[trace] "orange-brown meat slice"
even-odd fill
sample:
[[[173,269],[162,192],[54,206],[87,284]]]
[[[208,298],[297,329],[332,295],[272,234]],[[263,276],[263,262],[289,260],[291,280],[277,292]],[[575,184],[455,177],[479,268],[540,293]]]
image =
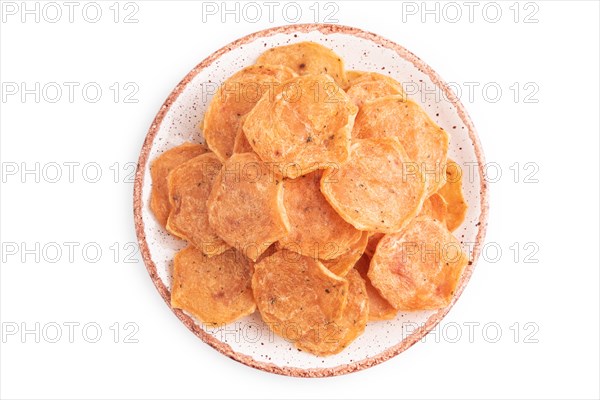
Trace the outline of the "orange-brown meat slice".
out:
[[[257,63],[264,64],[284,65],[292,69],[300,75],[312,74],[310,75],[325,74],[332,76],[338,85],[345,88],[347,84],[343,60],[334,52],[329,48],[313,42],[301,42],[294,44],[272,48],[266,51],[258,58]]]
[[[406,311],[437,309],[449,306],[460,278],[468,260],[459,243],[442,223],[428,218],[416,218],[400,233],[387,235],[382,238],[371,261],[368,277],[384,298],[396,309]]]
[[[150,201],[150,207],[160,225],[164,227],[167,222],[171,208],[168,193],[167,177],[174,168],[186,161],[204,153],[207,151],[206,146],[199,144],[185,143],[166,151],[152,161],[150,168],[152,183],[152,189]]]
[[[353,79],[349,82],[349,87],[346,91],[348,95],[354,102],[357,106],[361,107],[366,101],[370,101],[382,97],[390,95],[401,95],[406,98],[406,96],[401,84],[399,82],[388,76],[373,72],[358,72],[358,74],[352,76]]]
[[[274,242],[285,236],[290,231],[290,226],[283,202],[283,189],[281,179],[276,177],[269,168],[253,153],[234,154],[234,155],[224,162],[220,173],[216,178],[207,202],[209,223],[219,237],[231,246],[236,248],[249,258],[255,260]]]
[[[181,238],[186,240],[209,256],[221,253],[230,247],[216,234],[214,229],[209,225],[207,202],[215,178],[221,170],[221,163],[214,153],[209,152],[189,160],[175,168],[168,176],[169,199],[171,206],[171,210],[166,227],[169,232]]]
[[[350,146],[350,136],[357,108],[343,90],[327,75],[305,75],[291,80],[275,90],[274,98],[264,95],[248,115],[243,126],[244,132],[251,146],[264,162],[270,163],[278,166],[281,174],[286,177],[295,178],[331,164],[343,164],[348,159]]]
[[[382,97],[374,100],[365,102],[357,115],[352,135],[355,138],[397,137],[404,147],[409,157],[418,167],[426,182],[426,194],[429,195],[437,191],[445,182],[444,168],[448,150],[449,139],[448,135],[443,129],[433,122],[421,106],[401,95]]]
[[[307,256],[323,259],[334,259],[350,251],[355,243],[360,239],[361,233],[337,214],[322,194],[320,190],[321,171],[314,172],[294,179],[285,179],[284,184],[284,204],[290,223],[291,228],[289,233],[279,241],[283,247]]]
[[[395,137],[356,140],[352,147],[352,160],[336,169],[328,169],[324,172],[321,182],[322,193],[341,216],[359,230],[392,233],[400,231],[420,210],[424,196],[424,184],[421,174],[412,164],[402,146]]]
[[[232,249],[221,254],[210,257],[205,256],[201,251],[193,247],[187,247],[176,254],[174,261],[171,300],[172,307],[185,310],[208,325],[215,326],[226,324],[254,312],[256,308],[252,293],[251,286],[252,273],[248,261],[239,253]]]
[[[366,287],[365,282],[356,270],[350,270],[346,277],[348,281],[348,296],[347,303],[341,317],[338,321],[313,326],[309,332],[298,340],[295,344],[300,349],[319,356],[326,356],[340,353],[345,348],[364,332],[369,315],[369,300]]]
[[[368,272],[371,258],[367,255],[363,255],[356,264],[354,268],[360,273],[361,277],[365,280],[366,290],[369,300],[369,321],[387,320],[392,319],[397,315],[398,311],[392,307],[390,303],[382,297],[378,290],[374,287],[368,277]]]
[[[448,203],[444,199],[444,198],[437,193],[434,193],[425,200],[419,216],[428,216],[440,222],[445,223],[447,218],[448,212]]]
[[[203,134],[209,148],[223,161],[230,157],[233,152],[234,143],[243,116],[249,112],[264,94],[272,93],[275,87],[297,75],[290,69],[280,65],[253,65],[239,71],[226,80],[212,98],[204,117]]]
[[[440,188],[437,193],[447,202],[447,208],[446,223],[449,230],[454,231],[461,225],[465,218],[468,206],[464,198],[462,187],[462,171],[459,165],[455,162],[449,159],[446,168],[446,184]]]
[[[346,279],[337,276],[329,271],[318,260],[283,249],[270,256],[266,257],[256,264],[252,282],[253,293],[259,310],[263,319],[274,332],[287,339],[294,341],[305,335],[312,328],[334,322],[339,320],[346,305],[348,293],[348,283]]]

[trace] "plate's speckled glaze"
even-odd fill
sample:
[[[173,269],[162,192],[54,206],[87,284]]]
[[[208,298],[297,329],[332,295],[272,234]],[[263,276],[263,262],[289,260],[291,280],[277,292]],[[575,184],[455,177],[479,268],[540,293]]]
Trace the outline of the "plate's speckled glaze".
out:
[[[461,279],[452,304],[443,310],[399,314],[395,320],[369,323],[365,332],[340,354],[324,358],[298,351],[292,344],[271,333],[257,313],[219,329],[205,327],[201,323],[180,310],[172,310],[188,328],[204,341],[227,356],[250,366],[271,372],[294,376],[314,377],[338,375],[370,367],[397,355],[419,340],[441,320],[462,292],[472,273],[485,234],[487,219],[487,192],[481,169],[484,164],[483,154],[474,128],[463,106],[437,74],[419,58],[400,46],[374,34],[354,28],[336,25],[308,24],[286,26],[258,32],[235,41],[208,57],[190,72],[173,91],[159,111],[150,128],[140,154],[134,190],[134,217],[142,256],[152,279],[164,300],[170,304],[171,267],[174,253],[186,244],[165,233],[155,220],[149,209],[151,182],[149,171],[149,162],[164,151],[185,141],[204,142],[197,127],[217,85],[227,77],[241,68],[253,64],[258,55],[268,48],[306,40],[317,42],[331,48],[343,57],[347,68],[385,73],[410,86],[409,97],[421,104],[433,119],[451,135],[449,156],[461,165],[478,165],[462,183],[469,208],[465,223],[453,233],[464,243],[475,243],[470,254],[471,260]],[[438,95],[422,96],[423,90],[437,90]]]

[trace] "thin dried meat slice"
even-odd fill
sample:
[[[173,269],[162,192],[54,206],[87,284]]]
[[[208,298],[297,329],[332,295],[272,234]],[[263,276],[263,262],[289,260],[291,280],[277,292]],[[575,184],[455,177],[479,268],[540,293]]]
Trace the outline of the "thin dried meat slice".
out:
[[[253,294],[258,308],[265,323],[277,334],[289,340],[295,341],[306,334],[313,327],[327,324],[339,320],[346,305],[348,293],[348,283],[346,279],[337,276],[329,271],[318,260],[283,249],[256,263],[252,283]]]
[[[246,116],[243,116],[240,120],[240,124],[236,135],[234,143],[233,152],[238,154],[243,153],[249,153],[254,152],[253,148],[248,141],[244,133],[242,128],[245,121]]]
[[[321,193],[320,188],[321,171],[314,172],[294,179],[284,179],[284,206],[290,222],[290,232],[278,241],[283,247],[307,256],[323,259],[334,259],[350,251],[361,236],[361,232],[356,229],[339,216]]]
[[[253,313],[256,308],[251,289],[252,272],[248,261],[237,251],[230,249],[222,254],[207,258],[200,250],[190,246],[178,252],[174,259],[172,288],[171,293],[171,307],[183,309],[210,326],[218,326],[232,322],[239,318]]]
[[[448,215],[448,203],[444,199],[444,198],[437,193],[434,193],[424,201],[423,206],[419,215],[420,216],[428,216],[440,222],[445,223]]]
[[[368,232],[362,232],[362,234],[358,241],[353,244],[351,249],[345,253],[334,259],[320,261],[332,272],[339,276],[345,276],[353,267],[357,261],[363,254],[367,245],[369,235]]]
[[[344,90],[347,90],[353,83],[356,79],[358,79],[364,75],[365,73],[364,71],[352,70],[346,70],[346,74],[347,84],[344,88]]]
[[[382,97],[390,95],[401,95],[406,99],[406,94],[403,89],[401,84],[394,79],[388,76],[373,72],[360,72],[356,77],[354,75],[349,87],[346,91],[348,95],[354,102],[357,106],[361,107],[366,101],[370,101]]]
[[[343,60],[334,52],[329,48],[313,42],[301,42],[294,44],[272,48],[264,52],[257,60],[257,64],[263,64],[284,65],[292,69],[300,75],[308,75],[327,74],[333,77],[339,86],[346,87],[347,82]]]
[[[356,140],[352,147],[352,161],[342,165],[337,169],[330,168],[324,172],[321,182],[321,191],[336,211],[348,222],[360,230],[390,233],[398,232],[419,212],[424,198],[424,183],[420,173],[411,162],[402,146],[395,137]]]
[[[281,180],[274,175],[271,169],[267,166],[253,153],[234,154],[234,155],[224,162],[220,173],[216,178],[207,202],[209,223],[219,237],[231,246],[236,248],[249,258],[255,260],[274,242],[289,233],[290,225],[283,203],[283,186]]]
[[[296,76],[292,70],[282,65],[252,65],[241,70],[233,75],[224,82],[211,100],[204,117],[203,134],[209,148],[223,161],[230,157],[233,152],[234,142],[243,116],[249,112],[264,94],[272,93],[275,88],[283,82]]]
[[[328,75],[305,75],[288,81],[280,87],[275,89],[275,97],[264,96],[249,113],[243,126],[244,132],[251,146],[264,162],[277,165],[281,174],[286,177],[295,178],[331,164],[342,164],[348,159],[353,121],[357,112],[357,108],[346,94],[335,83]]]
[[[219,254],[230,247],[220,238],[209,224],[208,217],[207,201],[215,178],[221,170],[221,163],[214,153],[209,152],[189,160],[172,170],[168,177],[168,187],[171,210],[166,227],[169,232],[189,242],[208,256]]]
[[[353,138],[397,137],[405,149],[410,159],[417,164],[426,182],[426,195],[434,194],[445,182],[445,176],[444,169],[448,150],[449,138],[447,133],[433,121],[421,107],[411,100],[407,100],[401,95],[392,95],[365,102],[357,115],[352,134]]]
[[[326,356],[340,353],[345,348],[364,332],[369,316],[369,300],[366,287],[365,282],[356,270],[350,270],[346,277],[348,281],[348,296],[347,303],[340,319],[334,322],[314,326],[309,332],[298,340],[295,344],[301,350],[306,351],[319,356]]]
[[[393,308],[389,302],[383,298],[379,292],[372,284],[368,277],[368,273],[370,262],[370,257],[365,254],[358,261],[354,267],[360,274],[363,279],[365,280],[366,290],[369,300],[369,321],[389,320],[395,318],[398,312],[395,308]]]
[[[387,235],[382,238],[371,261],[368,277],[384,298],[396,309],[406,311],[438,309],[448,306],[451,302],[456,288],[468,260],[459,243],[443,224],[429,218],[416,218],[400,233]]]
[[[152,189],[150,201],[150,208],[161,226],[165,227],[171,208],[169,201],[167,179],[170,172],[176,167],[184,162],[202,154],[207,151],[206,146],[199,144],[185,143],[168,150],[153,160],[150,167],[150,171],[152,180]]]
[[[466,216],[468,206],[464,198],[462,187],[462,171],[459,165],[455,162],[449,159],[446,166],[446,184],[440,188],[437,193],[447,202],[447,206],[446,225],[451,232],[457,229],[463,222]]]

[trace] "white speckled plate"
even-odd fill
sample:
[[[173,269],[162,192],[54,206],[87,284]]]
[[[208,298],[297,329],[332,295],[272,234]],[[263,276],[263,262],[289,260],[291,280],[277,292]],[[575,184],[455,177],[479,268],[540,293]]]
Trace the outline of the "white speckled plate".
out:
[[[375,71],[388,74],[404,84],[410,97],[423,106],[433,119],[451,135],[449,157],[464,165],[476,165],[480,168],[471,168],[462,183],[469,209],[464,225],[454,232],[458,239],[466,243],[473,243],[470,263],[462,277],[453,302],[448,308],[436,311],[400,313],[395,320],[369,323],[364,334],[338,355],[323,358],[299,351],[290,343],[270,332],[257,313],[219,329],[205,327],[197,320],[178,310],[172,310],[190,330],[207,343],[224,354],[247,365],[271,372],[295,376],[328,376],[346,373],[370,367],[398,354],[419,340],[440,321],[460,295],[472,272],[485,233],[487,213],[486,187],[481,172],[484,163],[483,154],[474,128],[463,106],[436,73],[422,61],[402,47],[379,36],[354,28],[335,25],[308,24],[279,27],[255,33],[235,41],[208,57],[190,72],[173,91],[159,111],[149,130],[140,155],[134,193],[134,209],[136,228],[142,255],[150,275],[165,302],[170,303],[171,272],[173,255],[186,244],[170,236],[159,226],[149,209],[151,182],[148,163],[164,151],[185,141],[203,142],[202,134],[196,128],[201,120],[215,86],[241,68],[253,64],[259,54],[271,47],[302,41],[313,41],[329,47],[342,56],[348,69]],[[438,95],[424,95],[434,89]]]

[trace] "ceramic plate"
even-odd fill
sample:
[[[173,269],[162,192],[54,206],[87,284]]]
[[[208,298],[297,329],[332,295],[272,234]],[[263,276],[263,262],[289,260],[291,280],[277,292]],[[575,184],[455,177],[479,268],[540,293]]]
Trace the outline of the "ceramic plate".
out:
[[[323,358],[299,351],[290,343],[270,332],[257,313],[218,329],[205,327],[198,321],[181,310],[173,310],[179,319],[198,337],[223,354],[247,365],[270,372],[295,376],[330,376],[352,372],[378,364],[402,352],[419,340],[441,320],[461,294],[472,273],[485,234],[487,211],[486,187],[480,170],[484,163],[483,154],[473,125],[463,106],[437,74],[425,63],[401,46],[377,35],[354,28],[336,25],[309,24],[279,27],[258,32],[242,38],[218,50],[195,67],[170,94],[151,125],[140,154],[134,192],[134,217],[141,253],[149,273],[162,298],[170,305],[171,272],[173,255],[186,244],[174,238],[158,225],[149,208],[151,181],[148,163],[163,152],[186,141],[203,143],[203,137],[197,128],[216,86],[238,70],[254,63],[259,54],[269,48],[302,41],[313,41],[327,46],[343,57],[347,69],[374,71],[387,74],[403,83],[410,98],[421,104],[433,119],[451,135],[449,156],[461,165],[480,166],[466,171],[463,189],[470,209],[462,226],[453,233],[464,243],[475,243],[470,254],[471,260],[462,277],[450,307],[435,311],[400,313],[395,320],[369,323],[364,333],[340,354]]]

